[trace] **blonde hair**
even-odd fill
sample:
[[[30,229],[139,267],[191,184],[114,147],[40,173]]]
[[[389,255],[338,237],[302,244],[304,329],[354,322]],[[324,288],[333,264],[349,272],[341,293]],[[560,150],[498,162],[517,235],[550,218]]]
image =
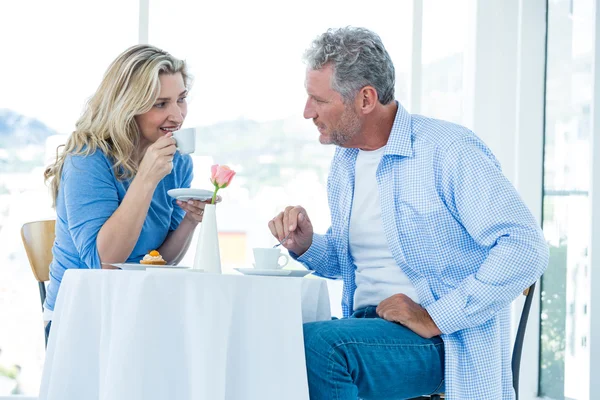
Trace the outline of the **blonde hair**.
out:
[[[111,63],[94,95],[89,99],[83,112],[76,124],[76,128],[67,141],[61,154],[58,147],[56,160],[44,172],[45,182],[50,181],[50,188],[55,206],[64,162],[69,155],[89,155],[100,149],[111,161],[118,180],[129,179],[136,174],[138,166],[133,156],[140,140],[140,132],[134,117],[149,111],[160,93],[160,75],[181,73],[186,87],[189,88],[190,81],[185,62],[175,58],[168,53],[150,45],[136,45],[126,50]]]

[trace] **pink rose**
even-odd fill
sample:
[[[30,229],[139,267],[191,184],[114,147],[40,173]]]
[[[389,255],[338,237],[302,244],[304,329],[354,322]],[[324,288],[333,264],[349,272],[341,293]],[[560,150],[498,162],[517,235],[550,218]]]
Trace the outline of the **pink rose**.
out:
[[[215,187],[215,189],[212,200],[212,204],[214,204],[216,199],[216,195],[219,189],[227,187],[231,182],[236,173],[236,172],[229,168],[228,166],[215,164],[211,168],[211,181]]]
[[[235,171],[231,170],[228,166],[215,164],[211,168],[211,181],[216,187],[220,188],[224,188],[228,186],[236,173]]]

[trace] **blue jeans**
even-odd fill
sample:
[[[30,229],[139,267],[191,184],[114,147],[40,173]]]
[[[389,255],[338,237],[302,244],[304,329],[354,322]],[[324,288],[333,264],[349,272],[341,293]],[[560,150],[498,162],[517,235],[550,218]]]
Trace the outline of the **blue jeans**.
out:
[[[375,400],[408,399],[424,395],[443,392],[444,386],[444,345],[440,337],[424,339],[404,326],[378,318],[375,307],[367,307],[356,311],[350,318],[309,323],[304,324],[305,349],[310,397],[311,400],[354,400],[358,399]]]

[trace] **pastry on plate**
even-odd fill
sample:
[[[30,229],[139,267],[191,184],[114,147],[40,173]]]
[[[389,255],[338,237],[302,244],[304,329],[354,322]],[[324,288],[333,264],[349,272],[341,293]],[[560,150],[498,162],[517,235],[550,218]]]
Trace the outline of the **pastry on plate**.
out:
[[[165,261],[157,250],[153,250],[146,254],[142,260],[140,260],[140,263],[146,265],[165,265],[167,261]]]

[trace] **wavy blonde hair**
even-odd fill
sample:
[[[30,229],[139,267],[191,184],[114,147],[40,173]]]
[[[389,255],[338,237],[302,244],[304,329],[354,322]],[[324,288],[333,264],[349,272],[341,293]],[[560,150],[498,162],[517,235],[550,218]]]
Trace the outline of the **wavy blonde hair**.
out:
[[[161,89],[159,75],[164,74],[172,74],[181,73],[186,87],[189,88],[190,80],[185,61],[177,59],[161,49],[148,45],[136,45],[126,50],[111,63],[94,95],[89,99],[83,112],[76,124],[76,128],[65,144],[57,148],[57,156],[55,162],[45,169],[44,176],[46,182],[50,181],[49,185],[55,207],[64,162],[69,155],[88,155],[100,150],[111,159],[117,179],[124,180],[133,177],[137,173],[138,163],[132,156],[135,152],[140,140],[140,131],[134,117],[149,111],[158,97]],[[58,151],[64,146],[62,153]]]

